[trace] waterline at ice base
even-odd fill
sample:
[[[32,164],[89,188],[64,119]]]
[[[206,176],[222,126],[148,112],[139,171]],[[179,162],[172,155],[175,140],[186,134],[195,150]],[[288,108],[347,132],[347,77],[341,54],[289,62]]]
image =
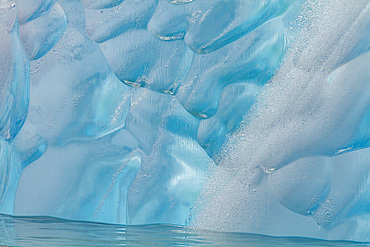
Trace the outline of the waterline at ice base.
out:
[[[370,2],[365,0],[67,0],[0,0],[0,214],[31,217],[47,216],[70,220],[126,225],[165,224],[187,226],[200,231],[238,232],[279,236],[305,237],[335,240],[370,241]]]

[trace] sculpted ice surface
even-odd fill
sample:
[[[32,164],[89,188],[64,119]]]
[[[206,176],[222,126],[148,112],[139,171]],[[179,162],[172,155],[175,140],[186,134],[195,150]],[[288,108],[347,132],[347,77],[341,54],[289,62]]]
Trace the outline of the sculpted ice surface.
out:
[[[45,215],[77,220],[127,224],[172,223],[216,230],[369,241],[369,225],[370,105],[369,60],[370,4],[365,0],[355,1],[333,0],[318,1],[180,0],[95,0],[0,0],[0,213],[19,215]]]

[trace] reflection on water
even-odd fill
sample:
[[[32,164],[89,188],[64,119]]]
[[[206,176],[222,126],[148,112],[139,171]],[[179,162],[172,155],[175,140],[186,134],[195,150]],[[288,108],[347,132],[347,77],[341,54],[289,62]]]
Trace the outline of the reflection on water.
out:
[[[370,246],[370,243],[361,243],[341,241],[329,241],[301,238],[280,238],[241,233],[229,233],[205,231],[196,230],[186,227],[167,225],[160,225],[128,226],[69,221],[47,217],[13,217],[4,215],[0,215],[0,245],[3,246],[254,246],[252,247],[261,246]]]

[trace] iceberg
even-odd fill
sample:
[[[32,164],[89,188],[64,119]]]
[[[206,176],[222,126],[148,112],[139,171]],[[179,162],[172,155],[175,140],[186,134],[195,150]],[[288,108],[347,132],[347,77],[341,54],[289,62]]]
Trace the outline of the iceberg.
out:
[[[195,0],[46,0],[0,0],[0,214],[23,216],[49,216],[73,220],[130,225],[169,224],[227,232],[244,232],[280,236],[299,236],[341,240],[370,241],[370,52],[370,3],[366,0],[291,1],[287,0],[268,1],[230,0],[205,1]]]

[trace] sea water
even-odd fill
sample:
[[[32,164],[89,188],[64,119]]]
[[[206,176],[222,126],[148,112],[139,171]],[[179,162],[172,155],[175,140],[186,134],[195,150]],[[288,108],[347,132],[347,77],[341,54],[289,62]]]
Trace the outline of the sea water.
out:
[[[292,237],[276,237],[244,233],[219,232],[196,230],[189,227],[161,224],[156,224],[135,226],[131,226],[108,224],[103,224],[88,222],[70,221],[48,217],[14,217],[6,215],[0,215],[0,246],[251,246],[255,247],[260,246],[370,246],[370,243],[366,243],[346,241],[329,241],[316,239]]]

